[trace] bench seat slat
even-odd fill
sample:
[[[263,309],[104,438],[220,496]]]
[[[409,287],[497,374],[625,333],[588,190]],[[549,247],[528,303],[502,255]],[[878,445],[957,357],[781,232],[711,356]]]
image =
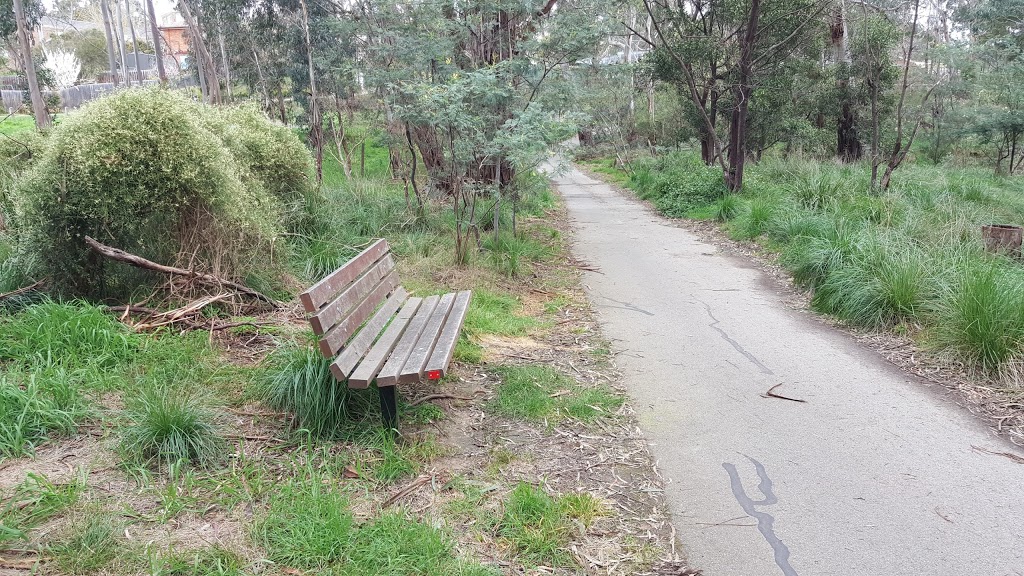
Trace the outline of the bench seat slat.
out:
[[[380,284],[338,324],[329,330],[320,340],[320,349],[325,357],[330,358],[337,354],[350,337],[385,299],[387,295],[397,287],[398,283],[397,273],[393,271],[384,278]]]
[[[396,384],[401,370],[411,353],[440,299],[440,296],[429,296],[423,300],[418,311],[410,323],[404,334],[377,376],[377,386],[391,386]]]
[[[439,337],[445,322],[448,317],[455,299],[455,293],[450,293],[442,296],[424,328],[411,353],[405,363],[398,377],[398,383],[416,382],[420,380],[425,366]]]
[[[367,353],[377,336],[384,330],[388,323],[406,300],[408,296],[404,288],[398,287],[385,303],[341,352],[331,365],[332,373],[338,381],[344,381],[348,375],[352,373],[362,357]]]
[[[453,307],[443,328],[424,370],[428,374],[436,371],[443,377],[446,373],[449,365],[463,324],[471,301],[471,291],[462,291],[457,294]]]
[[[413,297],[408,299],[384,332],[349,377],[347,385],[351,388],[366,388],[378,373],[408,327],[414,315],[421,306],[422,299]]]
[[[318,282],[300,295],[299,299],[307,313],[315,312],[332,299],[350,283],[364,273],[367,268],[390,251],[386,240],[382,239],[376,242],[340,268]]]
[[[325,306],[318,312],[309,318],[310,323],[316,335],[322,335],[343,319],[345,315],[364,299],[383,278],[395,268],[394,259],[389,253],[368,269],[366,273],[357,279],[336,298]]]

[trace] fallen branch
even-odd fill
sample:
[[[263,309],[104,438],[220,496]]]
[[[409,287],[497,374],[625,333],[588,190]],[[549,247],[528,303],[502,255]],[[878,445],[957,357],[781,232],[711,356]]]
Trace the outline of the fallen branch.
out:
[[[387,508],[399,500],[407,496],[417,490],[417,489],[431,480],[433,476],[422,475],[408,485],[386,500],[381,506],[382,510]]]
[[[239,283],[212,275],[175,267],[163,265],[113,247],[105,245],[86,235],[83,240],[96,252],[102,256],[140,268],[171,275],[182,276],[210,286],[230,288],[240,293],[264,302],[276,309],[282,307],[277,301],[259,292]]]
[[[432,400],[447,399],[454,399],[468,401],[473,400],[473,397],[465,397],[441,393],[443,394],[433,394],[424,396],[409,403],[410,406],[415,406]]]
[[[768,398],[774,398],[786,400],[803,403],[806,403],[806,400],[789,397],[774,393],[774,390],[784,383],[778,383],[770,388],[767,392],[761,395],[761,397]]]
[[[972,449],[980,453],[992,455],[1002,456],[1009,459],[1018,464],[1024,464],[1024,457],[1007,452],[994,451],[975,445],[971,445]]]
[[[162,311],[152,308],[134,305],[107,306],[105,308],[108,312],[121,313],[122,321],[129,315],[140,315],[158,322],[140,322],[132,326],[139,330],[146,330],[174,324],[181,324],[193,330],[218,331],[236,327],[244,326],[261,327],[273,324],[269,322],[263,322],[243,321],[218,324],[213,319],[210,324],[198,321],[181,312],[191,306],[180,309],[168,311]],[[192,313],[197,312],[199,308],[195,308]]]
[[[0,300],[2,300],[24,294],[45,285],[46,281],[44,278],[44,280],[40,280],[28,286],[11,291],[0,295]]]

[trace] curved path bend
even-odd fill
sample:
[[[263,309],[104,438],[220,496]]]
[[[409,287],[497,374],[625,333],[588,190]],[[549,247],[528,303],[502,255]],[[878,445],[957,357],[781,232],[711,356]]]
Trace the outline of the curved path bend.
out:
[[[977,450],[1022,454],[933,387],[904,373],[845,335],[786,305],[772,281],[750,263],[728,255],[601,182],[572,169],[552,176],[574,221],[576,255],[601,270],[585,274],[587,292],[612,343],[628,389],[663,476],[676,530],[692,565],[710,576],[918,576],[1024,576],[1024,466],[1007,457]],[[776,393],[806,401],[796,402],[761,396],[777,383]]]

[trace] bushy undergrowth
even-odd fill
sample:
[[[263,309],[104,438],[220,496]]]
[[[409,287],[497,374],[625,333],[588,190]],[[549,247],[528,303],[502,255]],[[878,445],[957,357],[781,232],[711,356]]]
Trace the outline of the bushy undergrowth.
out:
[[[271,248],[309,187],[309,155],[291,131],[268,122],[257,110],[248,108],[222,109],[198,104],[177,93],[160,90],[130,90],[92,102],[54,128],[42,152],[29,171],[18,179],[16,190],[17,215],[26,252],[36,255],[41,274],[49,277],[53,288],[68,294],[95,296],[123,295],[154,279],[103,260],[91,252],[82,239],[86,236],[164,263],[178,261],[226,276],[244,277],[248,271],[272,268]]]
[[[993,373],[1024,357],[1024,266],[1017,260],[984,252],[980,226],[992,223],[1024,225],[1024,201],[1016,179],[995,177],[985,170],[906,165],[897,172],[888,193],[875,195],[870,188],[870,167],[861,164],[843,165],[798,158],[785,160],[773,157],[748,167],[744,193],[717,199],[697,193],[680,202],[670,190],[706,190],[693,182],[710,182],[717,170],[694,164],[696,157],[692,152],[685,161],[677,153],[643,163],[630,182],[640,196],[651,199],[666,214],[715,218],[727,222],[727,229],[737,239],[761,239],[780,252],[780,262],[791,272],[796,283],[813,291],[812,306],[855,325],[874,329],[907,328],[925,343],[970,365]],[[705,206],[689,201],[704,198]]]
[[[643,160],[636,163],[630,176],[629,184],[641,198],[651,201],[661,211],[671,216],[678,217],[686,216],[695,210],[704,208],[716,201],[725,197],[726,190],[721,172],[718,168],[704,165],[699,158],[689,154],[676,153]]]

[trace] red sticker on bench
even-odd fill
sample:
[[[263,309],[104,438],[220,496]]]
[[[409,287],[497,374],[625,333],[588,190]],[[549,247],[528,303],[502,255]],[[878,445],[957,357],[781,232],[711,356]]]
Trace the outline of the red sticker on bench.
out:
[[[427,378],[430,380],[439,380],[442,376],[442,374],[440,370],[432,370],[427,372]]]

